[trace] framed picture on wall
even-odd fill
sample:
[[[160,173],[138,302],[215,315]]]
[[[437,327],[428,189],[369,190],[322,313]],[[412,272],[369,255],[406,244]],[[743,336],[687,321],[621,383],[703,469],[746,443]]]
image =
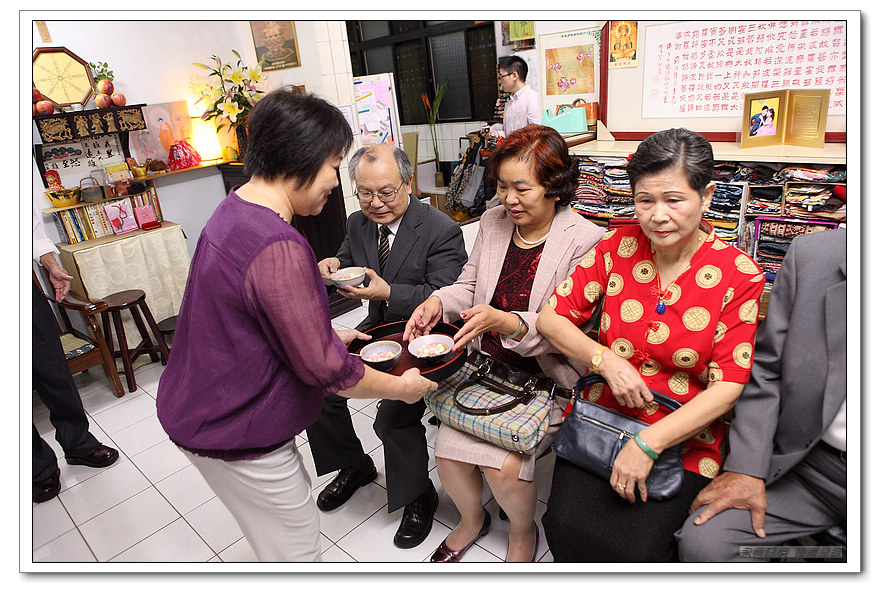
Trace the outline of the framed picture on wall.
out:
[[[258,61],[265,60],[263,71],[277,70],[301,66],[294,23],[290,21],[249,21],[253,37]]]
[[[784,126],[787,102],[787,90],[776,91],[749,93],[744,96],[744,102],[741,138],[741,148],[747,148],[761,147],[784,144]]]

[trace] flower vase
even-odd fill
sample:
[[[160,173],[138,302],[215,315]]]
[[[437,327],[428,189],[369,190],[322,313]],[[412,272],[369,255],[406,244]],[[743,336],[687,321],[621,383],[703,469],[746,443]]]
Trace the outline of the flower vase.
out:
[[[243,162],[245,154],[247,147],[247,129],[246,124],[242,124],[235,127],[235,134],[238,146],[239,160]]]

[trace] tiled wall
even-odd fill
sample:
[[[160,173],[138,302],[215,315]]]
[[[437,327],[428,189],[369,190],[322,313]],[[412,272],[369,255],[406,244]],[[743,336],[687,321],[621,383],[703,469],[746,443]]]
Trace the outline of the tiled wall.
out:
[[[353,75],[348,46],[347,33],[344,21],[314,21],[315,31],[321,66],[324,97],[337,105],[351,105],[355,102],[353,82]],[[357,201],[353,196],[354,191],[349,178],[348,165],[348,158],[345,158],[340,169],[341,185],[345,199],[346,213],[349,214],[359,209]],[[360,134],[354,134],[353,152],[361,147]]]

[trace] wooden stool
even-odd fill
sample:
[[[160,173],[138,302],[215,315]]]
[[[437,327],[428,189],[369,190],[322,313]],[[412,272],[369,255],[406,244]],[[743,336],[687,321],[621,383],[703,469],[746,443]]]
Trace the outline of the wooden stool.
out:
[[[109,307],[102,314],[103,328],[108,345],[113,357],[122,359],[129,391],[134,392],[137,388],[132,365],[134,360],[141,354],[148,353],[152,361],[157,361],[160,355],[167,359],[169,352],[158,327],[145,301],[145,293],[141,290],[126,290],[109,295],[103,299]],[[129,349],[121,316],[122,310],[129,310],[141,336],[141,342],[134,349]],[[119,344],[119,350],[114,350],[110,321],[111,315]],[[154,345],[144,323],[145,318],[156,344]]]
[[[171,346],[169,346],[166,336],[171,336],[172,338],[176,327],[177,315],[170,317],[163,320],[158,323],[158,327],[159,331],[162,336],[166,346],[170,353]],[[162,355],[162,363],[163,365],[167,364],[167,359]]]

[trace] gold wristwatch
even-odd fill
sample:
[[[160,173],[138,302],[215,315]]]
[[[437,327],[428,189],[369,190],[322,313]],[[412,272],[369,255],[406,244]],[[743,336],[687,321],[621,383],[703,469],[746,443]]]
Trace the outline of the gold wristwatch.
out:
[[[593,373],[599,374],[598,368],[602,361],[602,354],[607,348],[606,346],[600,345],[599,349],[593,357],[591,361],[592,365],[591,369]]]

